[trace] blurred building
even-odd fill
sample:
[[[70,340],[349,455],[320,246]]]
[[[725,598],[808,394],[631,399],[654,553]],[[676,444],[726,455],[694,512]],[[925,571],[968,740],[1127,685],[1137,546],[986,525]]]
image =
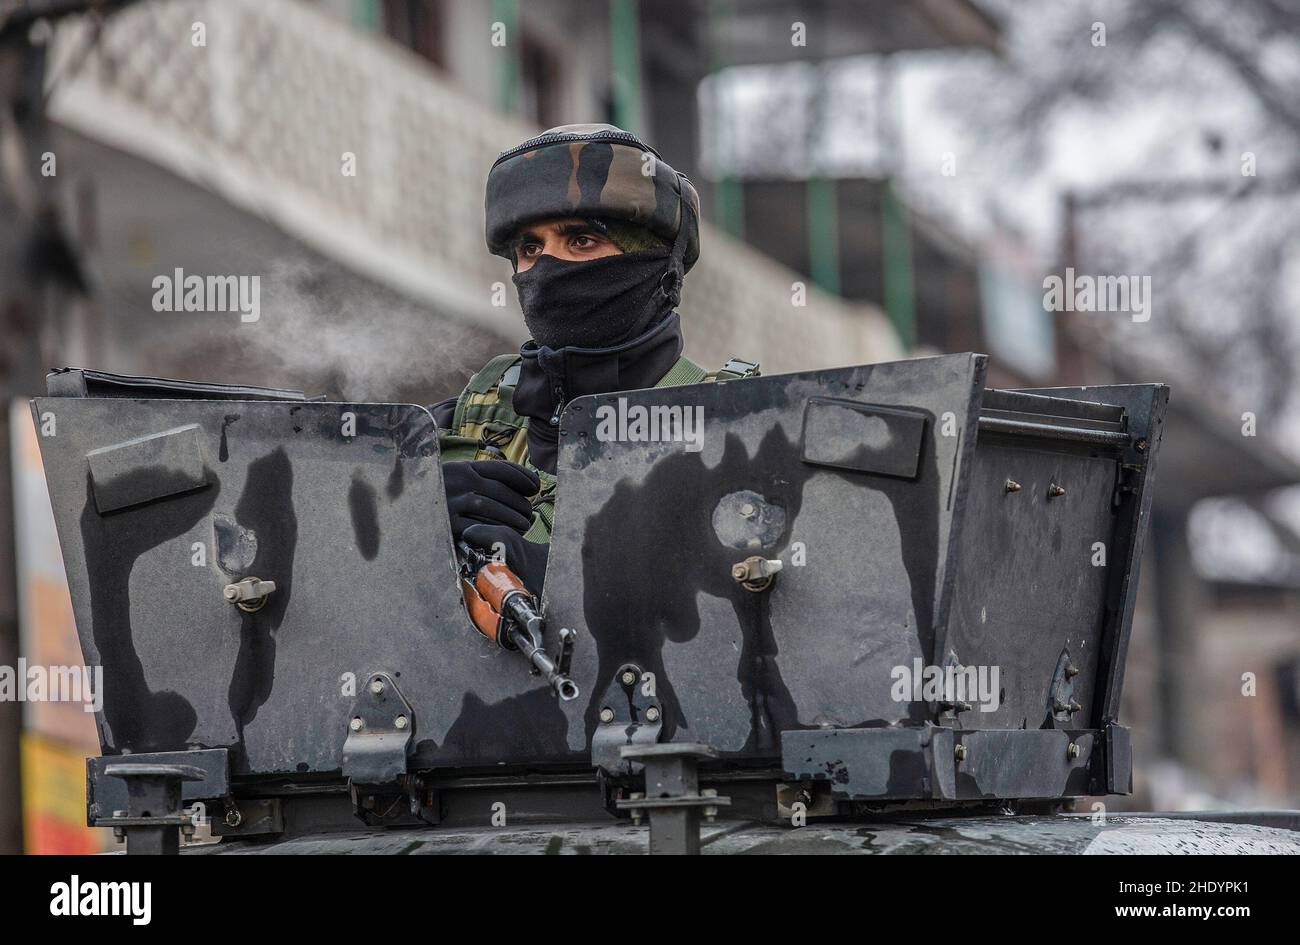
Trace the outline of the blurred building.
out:
[[[507,263],[486,253],[482,235],[482,194],[488,168],[497,153],[551,123],[612,120],[640,131],[689,176],[697,166],[695,87],[709,65],[692,33],[696,5],[623,2],[294,2],[168,0],[136,4],[113,16],[100,33],[87,20],[60,28],[50,57],[50,113],[63,172],[79,179],[85,220],[77,226],[103,299],[95,362],[111,370],[179,373],[322,388],[354,397],[433,399],[451,392],[492,353],[514,347],[524,338]],[[683,307],[689,353],[706,365],[741,355],[775,370],[880,359],[900,352],[879,310],[813,289],[802,307],[790,305],[796,275],[738,241],[706,226],[703,258],[688,280]],[[179,269],[188,274],[261,274],[262,318],[252,326],[218,315],[154,312],[152,278]]]

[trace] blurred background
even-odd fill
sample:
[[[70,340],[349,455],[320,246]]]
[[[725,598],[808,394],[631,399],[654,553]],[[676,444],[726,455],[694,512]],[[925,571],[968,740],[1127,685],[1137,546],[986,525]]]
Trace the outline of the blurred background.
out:
[[[126,373],[299,388],[344,398],[428,403],[457,391],[476,367],[524,339],[507,263],[485,252],[483,186],[494,155],[546,126],[609,121],[640,133],[698,185],[706,220],[701,261],[688,279],[682,308],[689,355],[714,367],[735,356],[762,362],[765,373],[973,350],[991,355],[989,385],[1019,387],[1161,381],[1173,386],[1127,672],[1122,721],[1134,728],[1136,795],[1106,800],[1110,809],[1300,807],[1300,359],[1300,0],[450,0],[0,0],[0,394],[10,409],[0,413],[0,664],[77,665],[81,660],[26,398],[44,391],[44,370],[68,364]],[[84,827],[84,756],[97,753],[92,717],[75,704],[0,702],[0,852],[98,850],[107,832]],[[156,312],[153,279],[175,273],[261,277],[261,319],[243,323],[237,312]],[[1045,278],[1075,273],[1150,277],[1150,318],[1046,310]]]

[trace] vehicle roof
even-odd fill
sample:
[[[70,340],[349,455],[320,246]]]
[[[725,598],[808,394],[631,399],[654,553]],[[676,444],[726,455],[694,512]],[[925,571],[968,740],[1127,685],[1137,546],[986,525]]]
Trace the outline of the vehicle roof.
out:
[[[1088,814],[1020,815],[896,819],[843,823],[811,823],[802,829],[749,822],[722,821],[702,826],[701,845],[704,854],[1209,854],[1300,854],[1300,812],[1272,812],[1246,815],[1194,814],[1111,814],[1099,820]],[[628,824],[590,822],[518,827],[440,828],[365,830],[308,835],[272,843],[239,841],[187,848],[188,853],[229,854],[635,854],[647,852],[647,827]]]

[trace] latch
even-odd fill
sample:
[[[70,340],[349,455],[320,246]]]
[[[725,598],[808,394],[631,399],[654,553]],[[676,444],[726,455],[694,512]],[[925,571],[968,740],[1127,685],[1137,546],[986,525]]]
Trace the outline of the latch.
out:
[[[269,594],[276,590],[276,585],[274,581],[265,581],[250,576],[236,583],[226,585],[223,591],[225,599],[234,604],[243,611],[251,613],[259,610],[266,604]]]
[[[732,578],[747,590],[755,592],[764,591],[771,586],[777,573],[782,570],[783,564],[780,559],[766,559],[760,556],[753,556],[733,565],[731,571]]]

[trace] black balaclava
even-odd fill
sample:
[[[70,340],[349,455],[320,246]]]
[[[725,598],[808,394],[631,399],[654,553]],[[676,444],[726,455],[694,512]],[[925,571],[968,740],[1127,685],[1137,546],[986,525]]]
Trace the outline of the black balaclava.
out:
[[[529,459],[536,467],[552,474],[556,469],[559,418],[566,403],[577,396],[651,387],[663,377],[681,354],[683,344],[677,306],[684,277],[683,260],[695,215],[689,200],[682,200],[680,225],[671,249],[654,248],[578,262],[564,261],[544,254],[527,270],[514,276],[525,320],[534,337],[519,350],[523,360],[512,402],[514,411],[530,418],[528,433]]]
[[[524,318],[533,340],[540,346],[555,349],[574,347],[590,349],[616,346],[641,335],[664,319],[673,310],[677,296],[662,291],[672,254],[667,248],[654,248],[582,261],[568,261],[542,254],[530,268],[513,276]]]
[[[512,395],[512,406],[518,414],[529,417],[527,439],[530,462],[539,469],[555,474],[558,449],[559,418],[566,402],[584,395],[649,388],[655,385],[669,370],[682,354],[683,344],[679,315],[670,311],[665,318],[642,334],[615,346],[604,348],[569,347],[554,349],[529,341],[520,350],[522,361],[520,375]]]

